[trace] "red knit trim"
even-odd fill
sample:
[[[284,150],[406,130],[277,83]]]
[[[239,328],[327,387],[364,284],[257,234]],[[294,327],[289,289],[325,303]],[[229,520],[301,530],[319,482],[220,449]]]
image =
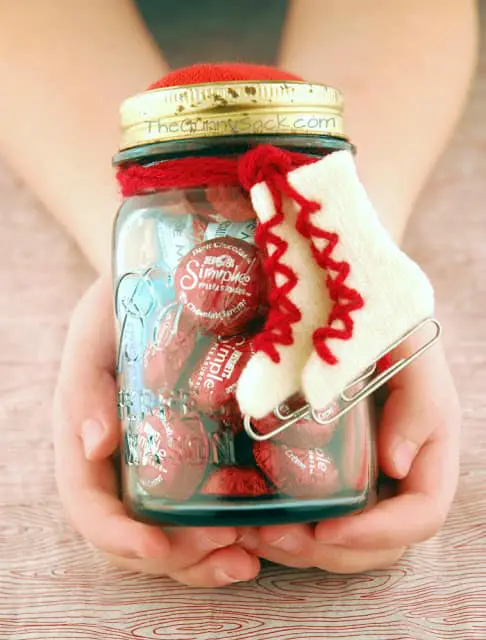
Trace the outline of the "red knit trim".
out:
[[[218,185],[235,186],[240,186],[238,175],[238,159],[211,157],[187,157],[182,159],[164,161],[149,165],[140,165],[136,164],[120,167],[117,171],[117,179],[120,185],[122,194],[125,198],[161,189],[185,189]]]

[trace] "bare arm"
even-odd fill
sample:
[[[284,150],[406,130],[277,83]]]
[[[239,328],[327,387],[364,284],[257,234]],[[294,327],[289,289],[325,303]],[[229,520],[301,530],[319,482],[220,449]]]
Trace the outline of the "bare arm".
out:
[[[7,159],[77,242],[98,271],[107,271],[110,260],[111,223],[118,205],[118,197],[109,160],[118,143],[118,105],[124,97],[142,89],[166,71],[166,64],[129,0],[86,0],[80,3],[75,0],[0,0],[0,81],[3,90],[0,125],[0,146]],[[416,196],[454,127],[466,97],[475,62],[476,42],[476,18],[473,0],[398,0],[392,3],[381,0],[293,0],[283,41],[281,65],[308,78],[334,84],[345,90],[349,133],[359,148],[359,163],[364,181],[387,226],[399,239]]]
[[[130,0],[0,0],[0,84],[2,91],[0,106],[0,151],[45,205],[74,238],[97,269],[107,271],[110,261],[111,226],[119,201],[110,160],[118,145],[118,107],[122,99],[142,89],[166,72],[167,66]]]
[[[396,238],[400,238],[415,200],[452,132],[464,105],[475,67],[478,36],[476,8],[472,0],[312,0],[292,0],[286,30],[283,38],[280,62],[282,66],[311,80],[324,82],[341,88],[345,93],[347,130],[358,148],[358,162],[362,178],[384,222]]]

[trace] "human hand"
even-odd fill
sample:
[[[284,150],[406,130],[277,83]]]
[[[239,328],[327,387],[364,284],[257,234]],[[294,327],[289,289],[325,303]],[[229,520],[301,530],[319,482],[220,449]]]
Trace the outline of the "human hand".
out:
[[[117,415],[116,386],[114,375],[116,350],[111,287],[108,279],[97,281],[82,298],[75,311],[69,328],[54,400],[54,433],[56,478],[62,502],[75,527],[96,547],[106,553],[111,560],[127,569],[168,576],[190,586],[214,587],[254,578],[259,572],[259,560],[236,543],[240,532],[233,528],[175,528],[164,532],[158,527],[136,522],[129,517],[118,497],[117,478],[111,456],[119,447],[121,432]]]
[[[445,520],[455,492],[459,472],[460,410],[456,391],[441,344],[437,344],[389,382],[389,397],[385,404],[378,433],[378,458],[381,470],[389,477],[398,481],[398,495],[379,502],[362,513],[321,522],[315,526],[305,525],[288,525],[262,528],[259,533],[261,542],[256,554],[271,561],[294,567],[317,567],[334,573],[354,573],[390,566],[400,557],[408,546],[427,539],[437,533]],[[395,352],[400,357],[408,355],[415,345],[411,340]]]

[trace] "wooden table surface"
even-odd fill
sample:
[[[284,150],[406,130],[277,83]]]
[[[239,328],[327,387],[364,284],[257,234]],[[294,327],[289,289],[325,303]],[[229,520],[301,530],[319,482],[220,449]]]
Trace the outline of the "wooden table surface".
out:
[[[301,571],[271,566],[264,569],[256,581],[219,590],[190,589],[163,579],[135,575],[112,568],[68,526],[60,506],[53,478],[53,453],[49,412],[62,345],[72,307],[93,276],[74,247],[21,184],[3,167],[0,171],[0,640],[126,640],[130,639],[185,640],[322,640],[327,638],[382,640],[486,640],[486,50],[482,53],[478,81],[462,125],[418,207],[407,236],[406,249],[426,269],[436,287],[439,311],[445,330],[445,340],[464,408],[461,479],[458,493],[447,524],[437,537],[413,549],[392,569],[348,577],[331,576],[316,570]]]

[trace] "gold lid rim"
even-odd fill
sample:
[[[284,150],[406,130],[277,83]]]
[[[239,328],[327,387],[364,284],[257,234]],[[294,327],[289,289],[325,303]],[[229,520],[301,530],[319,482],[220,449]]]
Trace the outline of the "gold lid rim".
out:
[[[322,83],[302,81],[300,80],[236,80],[234,81],[221,81],[197,83],[193,83],[185,85],[176,85],[164,87],[159,87],[135,93],[121,102],[121,109],[125,103],[142,98],[149,95],[160,94],[173,91],[187,91],[193,88],[198,89],[205,87],[209,88],[214,86],[219,87],[247,86],[258,85],[281,86],[290,85],[314,87],[327,90],[331,90],[337,93],[342,98],[342,92],[336,87]]]
[[[289,80],[255,81],[247,80],[204,82],[203,83],[157,88],[133,95],[122,102],[120,109],[122,136],[120,151],[140,145],[172,140],[230,135],[283,134],[300,134],[327,135],[346,138],[342,114],[343,110],[343,95],[339,89],[326,84]]]

